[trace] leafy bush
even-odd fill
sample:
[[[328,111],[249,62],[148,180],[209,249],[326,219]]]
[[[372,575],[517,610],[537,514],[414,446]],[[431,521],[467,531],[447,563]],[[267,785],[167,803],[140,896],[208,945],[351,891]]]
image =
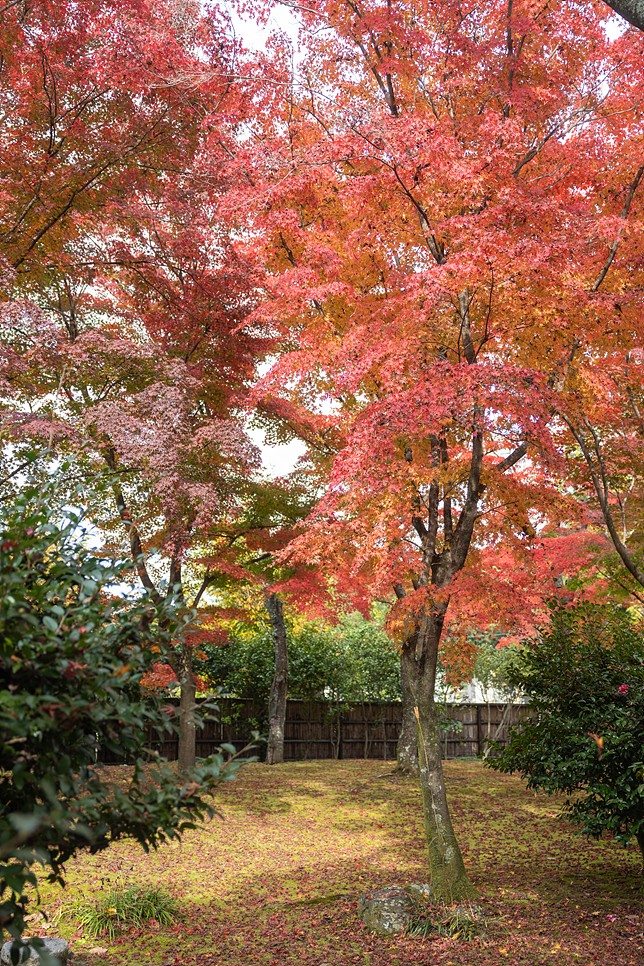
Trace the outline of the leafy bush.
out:
[[[228,763],[223,752],[206,761],[180,786],[174,769],[159,759],[153,767],[143,767],[149,759],[145,735],[149,728],[172,731],[176,728],[160,704],[140,694],[139,683],[145,671],[171,641],[180,619],[171,601],[155,610],[147,598],[130,599],[126,593],[127,572],[123,565],[99,558],[81,544],[82,516],[44,505],[54,488],[24,493],[14,506],[0,510],[0,929],[17,938],[22,934],[29,889],[37,885],[35,866],[45,866],[50,879],[62,882],[65,862],[81,848],[97,852],[123,836],[132,837],[147,849],[174,837],[214,811],[209,793],[218,782],[233,775],[238,762]],[[109,751],[125,753],[135,764],[128,787],[114,786],[95,762],[98,742]]]
[[[106,936],[112,940],[118,931],[131,927],[141,928],[152,921],[162,926],[169,925],[178,914],[179,908],[175,899],[161,888],[145,888],[137,886],[128,887],[115,887],[90,901],[85,900],[76,904],[74,910],[75,918],[89,937]]]
[[[289,697],[304,700],[326,700],[345,705],[371,701],[400,701],[399,654],[377,620],[367,621],[357,613],[342,618],[336,626],[312,621],[291,623],[288,630],[289,662],[288,688]],[[226,693],[254,700],[259,708],[267,704],[274,670],[274,650],[271,629],[260,626],[249,630],[243,626],[233,628],[230,642],[223,645],[204,647],[208,657],[199,670]]]
[[[568,794],[562,812],[590,836],[598,837],[608,831],[625,845],[635,835],[644,857],[644,638],[641,625],[626,609],[586,604],[572,608],[554,610],[550,628],[539,640],[524,647],[522,657],[512,672],[512,682],[529,696],[534,711],[528,721],[512,731],[506,749],[496,748],[488,764],[504,772],[520,772],[530,788]]]
[[[472,680],[478,682],[485,696],[494,691],[498,693],[501,698],[507,701],[515,700],[519,692],[513,681],[513,670],[515,665],[520,659],[520,648],[513,644],[498,646],[499,641],[503,635],[499,632],[475,632],[471,636],[477,647],[477,654],[472,674]]]

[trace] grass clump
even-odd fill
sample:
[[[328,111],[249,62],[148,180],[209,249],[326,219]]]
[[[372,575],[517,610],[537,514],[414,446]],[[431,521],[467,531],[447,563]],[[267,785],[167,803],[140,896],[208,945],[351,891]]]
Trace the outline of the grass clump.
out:
[[[177,915],[179,910],[177,902],[171,895],[161,888],[145,888],[137,886],[115,887],[90,901],[86,900],[76,903],[74,910],[74,916],[87,934],[94,937],[106,936],[111,939],[119,932],[132,927],[141,928],[152,921],[162,926],[168,926]]]
[[[425,938],[436,937],[458,939],[462,941],[468,941],[485,934],[488,928],[489,923],[480,907],[472,904],[465,904],[446,909],[431,908],[413,916],[406,930],[406,935]]]

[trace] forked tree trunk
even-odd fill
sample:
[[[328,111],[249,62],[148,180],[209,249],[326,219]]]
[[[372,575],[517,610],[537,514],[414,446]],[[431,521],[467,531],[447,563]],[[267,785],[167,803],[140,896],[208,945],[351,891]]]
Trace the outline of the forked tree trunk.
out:
[[[424,815],[433,898],[444,902],[461,901],[473,897],[476,893],[466,874],[464,863],[451,821],[442,766],[440,733],[435,698],[435,690],[438,649],[446,607],[422,618],[415,648],[407,647],[410,677],[418,729],[419,775],[423,801]]]
[[[490,729],[488,726],[488,740],[482,757],[485,759],[489,758],[491,754],[493,744],[501,738],[503,732],[507,727],[512,713],[513,703],[510,699],[505,705],[501,720],[496,729],[490,741],[489,733]],[[488,723],[489,721],[489,710],[488,712]]]
[[[179,732],[178,767],[180,775],[186,775],[196,766],[196,684],[193,671],[192,660],[192,653],[189,647],[184,644],[177,657],[177,666],[176,671],[180,687]]]
[[[288,666],[288,651],[286,630],[283,613],[283,604],[276,594],[267,595],[266,604],[270,617],[273,634],[275,661],[275,669],[269,699],[269,727],[266,763],[270,765],[284,762],[284,740],[286,713]]]
[[[408,643],[401,653],[400,673],[401,677],[402,717],[401,728],[397,746],[397,771],[404,775],[418,775],[418,726],[414,710],[415,704],[410,677],[413,673],[413,660],[414,644]]]

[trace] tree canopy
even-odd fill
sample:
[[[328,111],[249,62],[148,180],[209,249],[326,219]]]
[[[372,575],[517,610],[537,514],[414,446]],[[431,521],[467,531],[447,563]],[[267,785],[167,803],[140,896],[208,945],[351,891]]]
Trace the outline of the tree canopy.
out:
[[[0,186],[0,357],[3,489],[9,499],[35,470],[22,458],[38,445],[44,474],[63,453],[79,477],[105,472],[111,497],[91,507],[97,523],[119,549],[125,542],[141,586],[158,609],[175,599],[201,613],[177,635],[167,657],[181,688],[181,769],[194,762],[195,654],[226,623],[226,588],[252,586],[271,602],[288,587],[290,603],[383,601],[390,610],[386,629],[400,650],[402,689],[409,720],[418,735],[428,845],[436,897],[459,899],[472,894],[451,824],[441,766],[435,687],[439,661],[457,679],[476,659],[470,628],[507,628],[506,641],[533,635],[550,620],[549,600],[611,592],[617,574],[623,598],[642,600],[642,470],[644,33],[608,30],[605,4],[571,1],[544,5],[528,0],[318,0],[292,5],[299,27],[298,51],[278,32],[256,56],[244,51],[231,23],[215,5],[181,0],[16,0],[0,7]],[[306,450],[292,478],[268,481],[248,430],[253,417],[272,442],[299,437]],[[253,0],[239,8],[266,24],[274,0]]]

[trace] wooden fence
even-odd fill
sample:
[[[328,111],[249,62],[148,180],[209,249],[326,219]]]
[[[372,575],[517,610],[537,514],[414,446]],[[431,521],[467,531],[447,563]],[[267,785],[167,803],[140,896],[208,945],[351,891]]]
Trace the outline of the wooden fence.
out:
[[[361,704],[348,709],[321,702],[288,701],[285,734],[285,760],[330,759],[395,759],[402,714],[401,704]],[[487,742],[503,724],[497,739],[504,743],[509,725],[520,722],[527,713],[526,705],[480,704],[456,704],[443,707],[443,758],[476,757],[484,751]],[[259,709],[249,700],[223,699],[218,702],[219,710],[218,720],[208,720],[197,734],[196,751],[198,757],[208,757],[224,742],[233,745],[239,750],[249,742],[253,730],[264,732],[263,709]],[[178,738],[150,734],[149,746],[170,760],[177,759]],[[99,752],[99,759],[105,763],[116,763],[125,759],[110,754],[105,749]]]

